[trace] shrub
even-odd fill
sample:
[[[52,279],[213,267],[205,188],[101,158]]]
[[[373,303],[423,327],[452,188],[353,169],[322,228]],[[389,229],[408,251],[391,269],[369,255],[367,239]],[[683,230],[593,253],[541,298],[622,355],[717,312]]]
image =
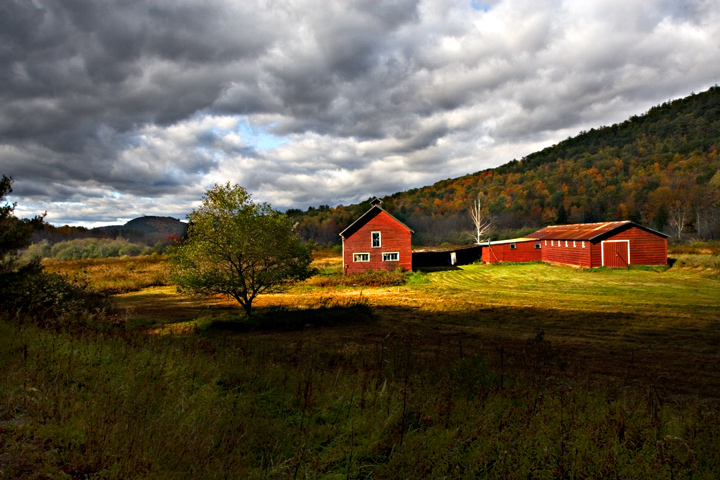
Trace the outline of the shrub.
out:
[[[38,262],[33,262],[15,271],[0,275],[0,306],[6,317],[23,323],[30,322],[44,328],[52,328],[58,330],[83,328],[88,326],[97,327],[106,327],[122,325],[124,321],[105,297],[88,289],[86,285],[76,281],[71,281],[58,274],[45,272]]]

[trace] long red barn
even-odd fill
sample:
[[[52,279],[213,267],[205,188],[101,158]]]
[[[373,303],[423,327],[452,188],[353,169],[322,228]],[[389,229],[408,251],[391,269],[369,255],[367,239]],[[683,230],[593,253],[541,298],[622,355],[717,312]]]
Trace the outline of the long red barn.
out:
[[[482,260],[486,262],[511,261],[515,262],[538,261],[587,267],[624,267],[630,264],[645,265],[667,265],[667,235],[628,221],[549,226],[522,238],[493,242],[483,248]]]
[[[390,270],[400,267],[405,270],[412,270],[412,253],[411,242],[412,230],[380,207],[381,200],[374,198],[372,202],[372,207],[352,224],[340,233],[342,240],[344,273],[349,274],[363,272],[369,270]]]

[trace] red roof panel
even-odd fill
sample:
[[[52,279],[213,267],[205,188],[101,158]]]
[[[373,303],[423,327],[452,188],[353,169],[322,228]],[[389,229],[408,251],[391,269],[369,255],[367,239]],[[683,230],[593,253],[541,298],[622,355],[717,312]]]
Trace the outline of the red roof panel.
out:
[[[614,222],[606,222],[582,224],[548,226],[534,233],[527,235],[527,237],[538,239],[586,240],[588,241],[619,228],[634,223],[629,221],[618,221]]]

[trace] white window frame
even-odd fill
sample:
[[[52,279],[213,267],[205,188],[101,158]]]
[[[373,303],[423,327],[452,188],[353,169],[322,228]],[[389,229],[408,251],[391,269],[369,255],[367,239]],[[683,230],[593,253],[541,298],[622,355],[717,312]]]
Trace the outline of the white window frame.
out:
[[[353,262],[359,263],[364,262],[369,262],[370,260],[370,254],[368,253],[353,253]],[[365,256],[365,259],[361,259],[363,258],[360,256]]]
[[[371,248],[382,248],[381,233],[380,231],[372,231],[371,234]],[[375,234],[377,234],[378,245],[375,245]]]
[[[546,247],[547,245],[547,240],[544,240],[544,243]]]
[[[585,241],[582,241],[582,248],[585,248]]]
[[[554,246],[554,240],[551,240],[551,246]]]
[[[565,240],[565,247],[568,247],[568,242],[569,241]]]
[[[516,243],[510,243],[510,249],[513,250],[517,249],[517,247]]]
[[[382,254],[382,258],[383,262],[399,262],[399,252],[383,252]],[[395,255],[397,259],[385,259],[387,258],[385,257],[390,255]]]
[[[577,241],[573,240],[573,245],[574,249],[576,246],[576,242]]]
[[[535,249],[541,249],[541,243],[537,242],[539,243],[535,243]]]

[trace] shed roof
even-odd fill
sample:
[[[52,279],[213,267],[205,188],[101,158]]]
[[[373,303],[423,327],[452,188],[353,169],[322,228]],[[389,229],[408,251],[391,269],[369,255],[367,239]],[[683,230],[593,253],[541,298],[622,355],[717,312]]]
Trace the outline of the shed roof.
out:
[[[564,225],[549,226],[528,235],[528,237],[536,239],[584,240],[589,241],[595,240],[603,236],[608,236],[618,230],[625,229],[633,226],[660,236],[667,238],[668,235],[642,226],[630,221],[618,221],[614,222],[606,222]]]
[[[415,232],[379,206],[379,204],[374,204],[372,207],[354,222],[339,234],[342,238],[347,238],[356,232],[371,220],[381,213],[383,212],[398,223],[400,225],[413,233]]]
[[[509,239],[495,241],[491,241],[485,244],[479,244],[482,245],[488,246],[497,245],[515,243],[534,242],[538,239],[530,237],[523,237],[519,238]]]

